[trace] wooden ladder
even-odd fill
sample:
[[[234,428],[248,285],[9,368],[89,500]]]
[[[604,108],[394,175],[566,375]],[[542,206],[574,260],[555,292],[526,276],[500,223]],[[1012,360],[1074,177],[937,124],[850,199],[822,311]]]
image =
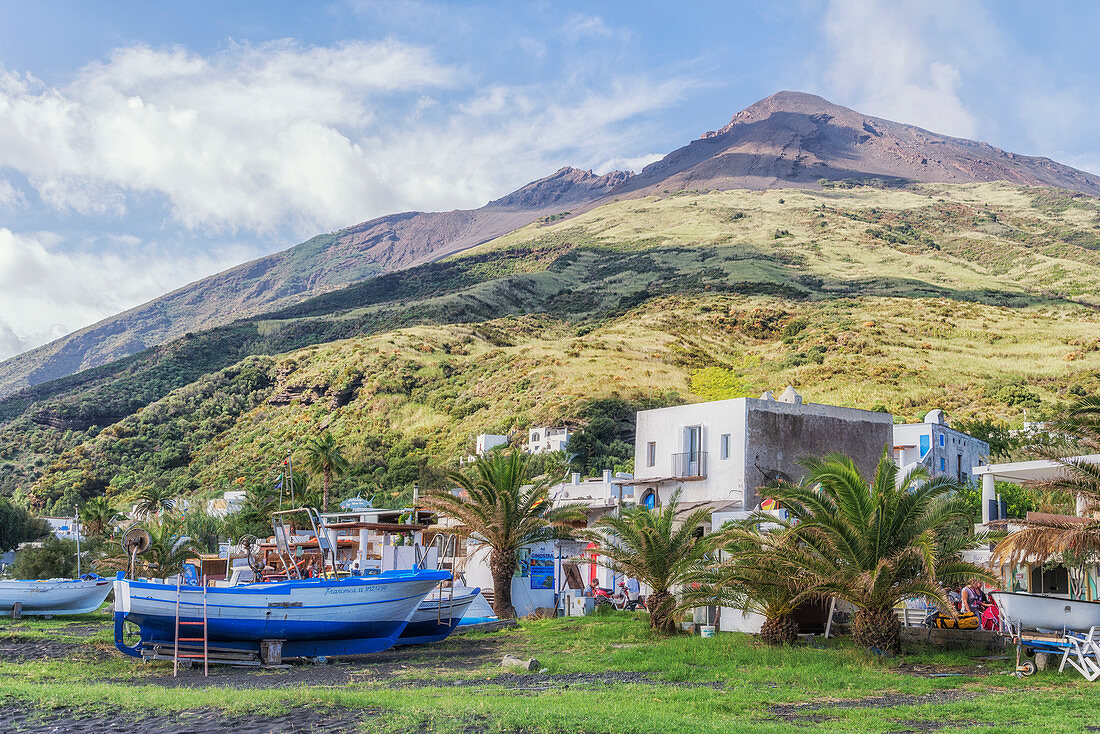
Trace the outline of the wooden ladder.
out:
[[[201,659],[203,664],[204,677],[209,675],[207,590],[205,574],[202,578],[202,587],[186,586],[182,585],[182,573],[177,579],[177,591],[175,613],[175,630],[173,656],[173,678],[178,676],[179,665],[181,660],[194,660]],[[181,620],[181,598],[184,593],[193,593],[202,590],[202,621]],[[180,642],[189,643],[195,643],[202,642],[202,653],[180,652]],[[181,627],[193,628],[201,627],[202,637],[192,636],[180,637]],[[197,648],[197,645],[186,644],[184,648]]]

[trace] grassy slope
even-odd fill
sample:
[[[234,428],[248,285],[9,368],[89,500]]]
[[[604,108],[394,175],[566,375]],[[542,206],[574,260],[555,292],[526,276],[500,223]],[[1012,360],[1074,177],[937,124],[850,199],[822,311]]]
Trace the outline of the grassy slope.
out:
[[[177,457],[196,458],[187,473],[210,489],[267,468],[275,452],[324,423],[346,443],[353,459],[377,463],[379,452],[403,439],[439,462],[468,451],[473,434],[573,417],[587,397],[687,399],[689,371],[712,364],[738,369],[754,391],[794,384],[812,400],[867,407],[880,405],[910,419],[937,405],[954,414],[1020,418],[1021,409],[995,399],[998,387],[1016,382],[1049,403],[1070,390],[1093,390],[1100,357],[1100,327],[1095,308],[1100,292],[1100,205],[1084,196],[999,185],[922,186],[914,190],[736,191],[619,201],[564,221],[530,226],[442,263],[377,278],[220,331],[202,333],[115,367],[42,387],[29,408],[14,398],[0,404],[0,461],[7,452],[9,473],[22,472],[24,492],[36,475],[53,496],[76,483],[101,487],[120,466],[157,467],[157,455],[193,434],[182,429],[166,439],[158,431],[171,421],[198,423],[196,413],[216,414]],[[156,405],[100,433],[34,428],[27,418],[46,412],[66,416],[117,402],[123,415],[144,404]],[[232,364],[246,353],[279,354],[244,391],[232,375],[214,379],[229,384],[159,397]],[[784,341],[779,328],[797,318],[810,327]],[[299,387],[294,400],[263,401]],[[798,358],[816,349],[821,362]]]
[[[905,730],[972,731],[976,725],[989,732],[1028,731],[1075,732],[1100,723],[1087,683],[1073,673],[1046,672],[1027,679],[1012,678],[1008,661],[974,662],[966,652],[940,653],[920,648],[907,649],[904,660],[875,660],[836,640],[826,648],[765,648],[741,634],[722,634],[710,640],[694,637],[654,640],[643,621],[618,613],[606,617],[529,622],[489,638],[518,656],[536,656],[552,676],[620,671],[644,673],[657,683],[576,683],[568,687],[545,677],[545,688],[516,693],[508,681],[451,687],[450,681],[464,678],[484,680],[500,673],[495,656],[481,667],[452,670],[445,655],[475,641],[456,640],[406,651],[407,665],[397,678],[428,683],[422,687],[403,688],[365,674],[362,680],[335,687],[293,685],[243,691],[216,685],[195,684],[186,694],[142,680],[171,671],[168,663],[141,665],[113,654],[105,658],[78,656],[80,661],[44,660],[0,662],[0,701],[81,710],[90,704],[126,711],[176,711],[209,707],[235,714],[271,715],[303,706],[369,709],[366,731],[407,732],[521,731],[530,732],[661,732],[693,734],[739,731],[787,733],[805,730],[883,732]],[[884,694],[905,694],[912,700],[850,708],[844,703]],[[818,707],[784,720],[768,709],[774,705],[808,703]],[[27,626],[0,620],[0,638],[27,639]],[[962,671],[958,677],[926,678],[902,668]],[[956,692],[963,698],[932,703],[921,698],[941,692]],[[30,633],[32,639],[51,627],[64,633],[64,624],[56,621]],[[265,671],[256,675],[291,675],[284,671]],[[102,633],[93,642],[105,647]]]

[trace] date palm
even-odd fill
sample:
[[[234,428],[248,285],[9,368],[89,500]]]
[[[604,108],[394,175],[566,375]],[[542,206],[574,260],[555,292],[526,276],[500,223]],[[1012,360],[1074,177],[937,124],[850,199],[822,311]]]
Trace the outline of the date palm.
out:
[[[476,460],[465,473],[453,472],[448,477],[458,485],[460,492],[434,491],[420,498],[424,507],[462,523],[461,533],[483,542],[490,548],[489,564],[494,586],[494,611],[499,618],[511,618],[516,615],[511,599],[512,580],[518,566],[517,551],[524,546],[569,535],[572,525],[586,519],[581,508],[553,508],[548,492],[549,487],[561,480],[560,475],[546,475],[536,478],[530,476],[530,456],[517,451],[497,451]]]
[[[186,561],[201,552],[186,534],[183,520],[171,514],[166,514],[159,518],[148,518],[137,525],[149,533],[151,541],[149,547],[138,558],[139,564],[144,566],[143,572],[161,577],[165,577],[181,572]],[[115,570],[124,570],[129,566],[130,558],[123,550],[116,545],[115,555],[96,562],[97,567],[109,568]]]
[[[97,536],[109,532],[118,515],[110,499],[105,496],[100,496],[88,501],[80,509],[81,530],[89,536]]]
[[[321,508],[322,512],[327,512],[329,492],[334,476],[343,476],[351,466],[343,455],[341,448],[330,431],[326,431],[320,435],[309,440],[306,445],[304,467],[315,476],[319,476],[322,481],[322,497]]]
[[[582,534],[598,544],[599,552],[596,563],[618,574],[636,579],[653,589],[647,600],[651,626],[660,634],[672,634],[675,630],[676,590],[705,558],[712,545],[712,539],[697,537],[696,528],[709,519],[710,509],[698,509],[678,524],[675,518],[680,494],[678,490],[666,505],[652,510],[642,507],[624,508],[618,516],[608,515],[599,520],[592,531]]]
[[[1093,516],[1100,511],[1100,462],[1095,455],[1100,454],[1100,396],[1090,396],[1082,399],[1067,408],[1060,418],[1052,422],[1051,433],[1062,438],[1056,445],[1043,445],[1037,453],[1060,464],[1064,470],[1060,476],[1051,481],[1036,485],[1035,489],[1048,495],[1067,495],[1083,504],[1083,518],[1063,519],[1056,517],[1012,520],[1011,525],[1023,527],[1006,537],[995,547],[994,559],[1003,563],[1017,563],[1028,557],[1043,559],[1058,557],[1077,560],[1079,565],[1100,556],[1100,521]]]
[[[716,556],[687,574],[681,607],[716,606],[727,607],[764,617],[760,638],[769,645],[790,644],[796,641],[799,627],[793,616],[800,604],[814,598],[814,589],[803,586],[786,566],[783,560],[791,554],[793,540],[789,535],[761,531],[759,522],[741,521],[724,528],[715,535]]]
[[[175,499],[171,490],[166,487],[155,485],[148,485],[138,490],[135,496],[135,511],[141,517],[146,518],[172,510],[175,504]]]
[[[974,535],[969,524],[971,510],[955,480],[944,477],[930,478],[923,468],[913,470],[899,480],[897,466],[885,453],[869,481],[861,475],[853,460],[840,454],[801,461],[808,473],[800,484],[782,483],[765,491],[789,512],[789,520],[776,524],[783,551],[780,556],[772,544],[741,554],[756,563],[771,559],[818,598],[836,597],[857,607],[851,629],[858,645],[896,653],[900,651],[900,625],[892,608],[907,598],[921,598],[944,610],[951,608],[943,585],[961,583],[973,578],[994,580],[984,569],[960,559],[961,551],[978,545],[986,538]],[[773,516],[761,513],[753,521],[776,523]]]

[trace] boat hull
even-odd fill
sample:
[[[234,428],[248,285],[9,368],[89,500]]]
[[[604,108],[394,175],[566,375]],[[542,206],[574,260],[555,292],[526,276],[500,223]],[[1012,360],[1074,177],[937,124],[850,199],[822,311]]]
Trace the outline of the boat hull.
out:
[[[455,590],[453,596],[446,592],[433,594],[423,600],[418,606],[397,641],[396,645],[428,644],[443,641],[457,628],[463,616],[480,592],[480,588],[464,588]]]
[[[1000,610],[1002,618],[1029,629],[1072,630],[1087,630],[1094,626],[1100,626],[1100,602],[1092,602],[1022,593],[992,592],[991,595]]]
[[[370,577],[352,577],[335,580],[315,579],[248,584],[236,587],[206,587],[207,639],[214,646],[256,650],[261,640],[283,640],[282,654],[289,657],[360,654],[379,651],[393,645],[419,604],[440,581],[451,578],[446,571],[393,571]],[[136,580],[116,579],[116,646],[121,652],[140,657],[142,647],[174,642],[177,586]],[[180,593],[180,620],[186,622],[203,621],[203,587],[184,587]],[[126,645],[121,635],[124,622],[135,623],[140,629],[140,642],[134,646]]]
[[[69,615],[93,612],[101,606],[112,589],[111,580],[93,576],[80,579],[20,580],[0,581],[0,616],[8,616],[15,603],[21,603],[21,615]]]

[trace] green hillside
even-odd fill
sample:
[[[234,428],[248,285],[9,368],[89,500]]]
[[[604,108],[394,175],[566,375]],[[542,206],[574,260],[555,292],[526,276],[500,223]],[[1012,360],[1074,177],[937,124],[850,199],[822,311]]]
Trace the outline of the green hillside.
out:
[[[434,485],[457,456],[470,452],[474,435],[565,421],[581,427],[595,416],[610,416],[615,428],[605,441],[628,441],[635,407],[695,400],[690,375],[704,368],[720,368],[748,394],[795,384],[811,401],[887,409],[909,420],[936,406],[956,416],[981,416],[1019,422],[1081,392],[1096,391],[1100,354],[1100,201],[1064,191],[985,185],[672,193],[612,203],[575,217],[534,224],[443,262],[381,276],[263,316],[195,334],[106,366],[41,385],[0,402],[0,490],[61,510],[77,498],[148,482],[165,482],[182,491],[214,491],[261,481],[284,449],[323,427],[335,432],[356,468],[338,490],[398,493],[413,482]]]

